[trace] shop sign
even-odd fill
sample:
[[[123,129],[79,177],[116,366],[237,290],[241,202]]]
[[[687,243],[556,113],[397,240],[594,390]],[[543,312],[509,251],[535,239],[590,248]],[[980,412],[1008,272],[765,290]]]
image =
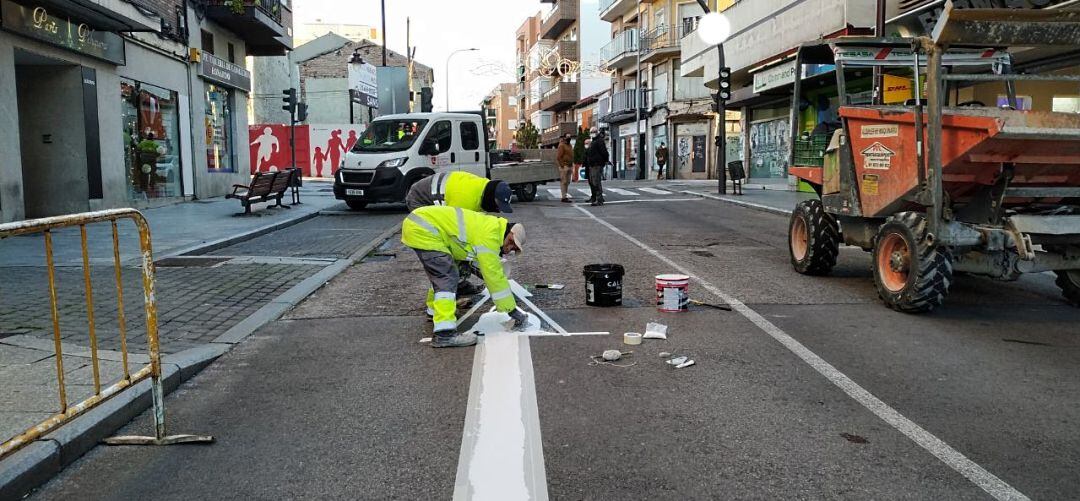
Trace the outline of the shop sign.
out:
[[[375,66],[366,62],[348,64],[348,76],[349,88],[354,102],[369,107],[379,107],[377,77],[377,70]]]
[[[789,62],[754,74],[753,90],[756,93],[794,83],[796,76],[796,66],[794,60]]]
[[[98,31],[88,24],[61,13],[53,11],[41,5],[22,5],[6,0],[0,0],[0,25],[4,30],[48,43],[75,52],[119,65],[126,65],[126,53],[123,39],[116,33],[105,31]]]
[[[249,71],[240,66],[204,52],[199,69],[199,75],[203,78],[222,85],[242,90],[249,93],[251,89],[251,75]]]
[[[872,138],[899,137],[899,124],[881,124],[879,125],[865,125],[861,127],[861,137],[865,139]]]
[[[864,169],[887,170],[891,168],[891,161],[896,153],[879,142],[875,142],[869,147],[861,151],[864,158]]]

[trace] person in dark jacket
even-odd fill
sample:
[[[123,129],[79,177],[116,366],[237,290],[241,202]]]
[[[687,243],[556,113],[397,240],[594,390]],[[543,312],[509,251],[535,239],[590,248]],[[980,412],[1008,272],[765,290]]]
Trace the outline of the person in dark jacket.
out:
[[[594,206],[599,206],[604,204],[602,185],[603,171],[608,162],[609,154],[605,142],[605,136],[603,130],[594,136],[586,152],[585,166],[587,167],[588,175],[588,180],[591,191],[591,196],[588,202]]]

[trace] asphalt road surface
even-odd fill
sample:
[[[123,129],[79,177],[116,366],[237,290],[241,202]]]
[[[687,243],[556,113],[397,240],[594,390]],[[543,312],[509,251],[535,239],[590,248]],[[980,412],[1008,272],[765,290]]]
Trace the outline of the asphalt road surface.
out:
[[[608,331],[613,334],[534,337],[525,340],[532,376],[506,380],[525,403],[534,392],[540,429],[525,427],[525,440],[539,439],[543,474],[532,490],[558,499],[1080,499],[1080,311],[1064,304],[1050,275],[1034,275],[1011,284],[959,276],[945,307],[928,315],[906,315],[886,309],[875,296],[868,254],[854,248],[842,248],[839,265],[829,278],[796,275],[788,261],[785,217],[678,194],[643,193],[609,197],[605,207],[574,206],[549,199],[518,205],[513,219],[529,224],[528,253],[511,262],[512,275],[530,290],[534,284],[566,283],[564,291],[535,290],[531,301],[569,332]],[[366,261],[345,272],[280,321],[267,326],[166,399],[170,432],[214,434],[215,445],[150,448],[97,448],[35,494],[36,499],[343,499],[448,499],[469,480],[459,473],[470,393],[488,391],[472,382],[475,349],[434,350],[418,340],[431,334],[421,304],[426,281],[413,253],[391,241]],[[584,306],[583,265],[607,261],[625,265],[624,307],[603,309]],[[691,296],[706,302],[731,302],[733,312],[702,308],[678,315],[656,312],[654,275],[692,272]],[[668,340],[627,347],[620,340],[625,331],[641,332],[650,320],[668,325]],[[632,352],[615,366],[591,363],[605,348]],[[690,356],[697,364],[679,370],[665,364],[660,351]],[[148,433],[151,420],[144,414],[125,431]],[[482,479],[508,473],[497,469],[472,473]],[[520,436],[499,436],[510,449]]]

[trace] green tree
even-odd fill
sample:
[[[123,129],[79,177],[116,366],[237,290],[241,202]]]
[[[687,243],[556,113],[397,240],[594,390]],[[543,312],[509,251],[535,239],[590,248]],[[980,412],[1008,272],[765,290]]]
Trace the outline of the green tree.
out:
[[[574,148],[574,160],[575,164],[582,165],[585,160],[585,155],[586,151],[585,144],[589,137],[588,130],[583,127],[579,129]]]
[[[539,147],[540,133],[538,129],[528,120],[526,120],[523,125],[521,125],[515,134],[515,139],[519,147],[523,149],[536,149]]]

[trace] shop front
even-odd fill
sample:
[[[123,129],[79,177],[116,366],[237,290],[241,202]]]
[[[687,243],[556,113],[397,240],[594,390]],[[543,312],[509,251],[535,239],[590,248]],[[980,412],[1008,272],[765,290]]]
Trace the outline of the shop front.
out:
[[[638,172],[639,150],[644,141],[647,130],[647,125],[643,119],[640,124],[635,122],[624,123],[618,126],[618,135],[612,139],[616,161],[615,170],[615,178],[622,179],[638,179]]]
[[[246,181],[249,170],[246,116],[244,112],[251,87],[251,74],[245,68],[205,52],[201,56],[198,73],[201,102],[193,105],[193,115],[202,118],[196,128],[203,132],[196,145],[196,150],[202,152],[199,159],[202,163],[196,171],[197,195],[201,197],[218,196],[226,192],[231,184]]]
[[[711,134],[711,122],[705,121],[698,121],[689,123],[679,123],[675,125],[674,148],[669,148],[673,172],[677,173],[676,178],[681,179],[708,179],[709,145]]]

